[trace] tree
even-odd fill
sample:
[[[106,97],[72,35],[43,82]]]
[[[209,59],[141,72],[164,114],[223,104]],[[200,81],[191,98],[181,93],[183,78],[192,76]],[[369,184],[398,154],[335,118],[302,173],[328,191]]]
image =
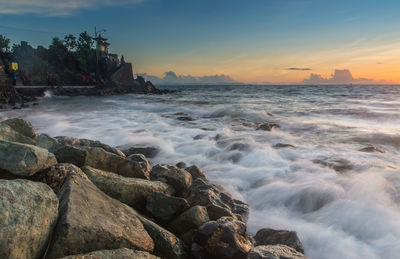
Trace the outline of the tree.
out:
[[[76,38],[74,35],[70,34],[64,37],[64,44],[68,49],[69,51],[73,51],[77,47],[77,43]]]
[[[82,33],[80,33],[79,38],[77,44],[77,48],[79,53],[80,52],[86,54],[90,53],[92,49],[94,43],[92,38],[86,31]]]
[[[123,54],[121,57],[121,61],[120,62],[121,64],[125,64],[125,60]]]
[[[10,43],[10,39],[9,39],[2,35],[0,35],[0,52],[3,53],[8,52],[9,47]]]

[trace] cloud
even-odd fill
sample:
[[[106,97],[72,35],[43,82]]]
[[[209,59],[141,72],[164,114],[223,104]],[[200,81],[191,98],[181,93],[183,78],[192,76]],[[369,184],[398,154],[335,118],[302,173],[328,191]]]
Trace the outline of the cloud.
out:
[[[311,68],[307,68],[295,67],[289,67],[291,68],[287,68],[284,70],[297,71],[308,71],[312,70]]]
[[[145,1],[143,0],[84,0],[86,1],[78,0],[0,0],[0,14],[28,14],[26,13],[53,16],[62,16],[71,15],[76,12],[87,9],[94,9],[101,6],[113,6],[135,4]]]
[[[350,70],[346,69],[341,70],[339,69],[335,69],[334,74],[331,75],[331,78],[323,78],[321,75],[317,74],[310,74],[309,78],[303,80],[302,84],[355,84],[364,84],[375,83],[374,80],[366,78],[353,78],[352,74],[351,74]]]
[[[237,84],[240,83],[225,75],[217,75],[205,76],[197,77],[189,75],[177,75],[174,71],[170,71],[165,73],[163,78],[145,74],[141,74],[146,80],[150,80],[152,83],[160,85],[169,85],[173,84],[182,85],[189,84],[193,85],[198,84]]]

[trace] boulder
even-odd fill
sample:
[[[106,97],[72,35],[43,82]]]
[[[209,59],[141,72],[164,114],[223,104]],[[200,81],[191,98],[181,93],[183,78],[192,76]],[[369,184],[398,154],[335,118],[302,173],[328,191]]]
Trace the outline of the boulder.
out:
[[[62,136],[58,136],[54,138],[61,144],[64,145],[76,146],[80,146],[80,139],[74,137]]]
[[[187,258],[183,242],[173,234],[167,230],[158,225],[152,221],[139,214],[138,213],[138,217],[153,240],[154,242],[154,254],[158,255],[164,259],[182,259]]]
[[[263,246],[258,246],[253,249],[248,253],[247,258],[248,259],[307,259],[303,254],[298,252],[294,249],[290,247],[283,245],[270,245],[266,246],[262,245]]]
[[[286,245],[293,248],[299,252],[304,254],[304,249],[302,244],[298,236],[296,231],[280,230],[276,230],[268,228],[263,228],[258,231],[254,237],[257,246],[262,245]]]
[[[224,217],[215,221],[211,221],[204,224],[200,227],[194,241],[201,246],[204,250],[203,252],[211,258],[232,259],[245,259],[248,253],[253,247],[251,237],[246,232],[246,224],[231,217]]]
[[[152,252],[154,248],[153,241],[144,228],[135,211],[128,206],[108,196],[101,191],[90,181],[74,175],[70,175],[66,179],[60,191],[59,196],[60,203],[59,210],[59,218],[54,233],[54,238],[48,253],[48,258],[56,258],[73,254],[85,253],[93,251],[106,249],[129,248]]]
[[[61,259],[82,259],[86,258],[89,259],[160,259],[162,258],[149,254],[151,253],[140,251],[134,250],[126,248],[119,248],[121,249],[109,250],[102,250],[91,252],[84,254],[82,254],[72,255],[60,258]]]
[[[216,220],[222,217],[229,216],[237,218],[242,221],[247,221],[249,210],[248,205],[241,201],[232,198],[228,193],[224,192],[222,187],[218,185],[206,183],[205,181],[198,177],[193,183],[188,191],[186,195],[187,200],[191,206],[199,205],[207,207],[208,214],[211,220]]]
[[[154,192],[147,197],[146,208],[148,212],[155,217],[163,221],[168,221],[172,219],[176,215],[190,208],[189,204],[185,199],[171,196],[165,194],[160,192]]]
[[[0,168],[9,172],[15,175],[22,176],[30,176],[41,170],[45,169],[53,165],[57,164],[56,158],[53,154],[48,152],[48,150],[37,147],[32,145],[13,142],[4,141],[0,140]]]
[[[9,126],[15,131],[25,136],[34,140],[37,138],[34,128],[31,123],[22,119],[18,118],[13,118],[11,119],[10,119],[0,122],[0,124]]]
[[[295,146],[290,144],[282,143],[278,143],[273,146],[273,147],[277,149],[286,148],[295,148]]]
[[[57,148],[54,152],[58,162],[61,163],[70,163],[75,165],[79,167],[81,167],[85,165],[88,154],[89,153],[85,150],[77,147],[65,145],[60,146],[62,147]]]
[[[155,148],[157,147],[147,146],[143,146],[137,145],[139,146],[133,146],[128,148],[122,149],[122,152],[127,156],[129,156],[133,154],[141,154],[145,156],[147,158],[154,158],[159,153],[159,149]]]
[[[179,193],[181,193],[187,190],[191,184],[192,182],[192,178],[190,174],[185,170],[174,166],[168,165],[157,165],[155,166],[154,166],[150,173],[150,176],[151,180],[157,180],[165,182],[173,186],[175,190]]]
[[[180,235],[192,229],[198,229],[200,226],[209,221],[208,213],[206,208],[202,206],[194,206],[180,215],[174,220],[171,223],[168,228],[174,233]]]
[[[175,166],[181,169],[185,169],[187,166],[185,162],[181,161],[182,162],[178,162]]]
[[[79,139],[74,137],[62,136],[55,137],[59,143],[63,145],[75,146],[80,147],[78,146],[87,147],[96,147],[101,148],[106,151],[117,155],[122,157],[126,157],[124,153],[118,149],[110,146],[99,141],[92,140],[86,139]]]
[[[196,166],[197,165],[193,165],[191,166],[186,168],[185,170],[191,174],[192,178],[193,181],[199,178],[205,181],[206,182],[208,181],[206,176],[203,171]]]
[[[167,184],[159,181],[152,181],[141,179],[124,177],[111,172],[107,172],[87,166],[82,168],[82,169],[92,182],[101,190],[108,195],[124,203],[133,207],[140,206],[144,206],[149,195],[155,192],[160,192],[164,193],[173,194],[174,190]]]
[[[36,146],[49,150],[49,152],[54,153],[57,149],[57,148],[61,146],[56,139],[46,134],[40,134],[37,139],[36,144]]]
[[[29,180],[37,181],[45,183],[51,187],[56,194],[58,194],[66,178],[73,175],[80,177],[86,180],[89,180],[85,173],[83,173],[81,169],[72,164],[65,163],[61,163],[53,166],[45,170],[39,172],[32,176]]]
[[[35,141],[31,138],[25,136],[18,132],[13,129],[8,125],[0,123],[0,140],[7,141],[17,142],[20,143],[34,145],[35,143]]]
[[[18,179],[16,180],[0,180],[0,258],[16,259],[23,258],[42,258],[52,231],[57,219],[58,207],[58,198],[47,184]]]
[[[256,130],[269,131],[270,131],[275,128],[279,128],[281,127],[277,124],[275,123],[271,123],[267,122],[269,123],[265,123],[258,125],[260,126],[257,126]]]

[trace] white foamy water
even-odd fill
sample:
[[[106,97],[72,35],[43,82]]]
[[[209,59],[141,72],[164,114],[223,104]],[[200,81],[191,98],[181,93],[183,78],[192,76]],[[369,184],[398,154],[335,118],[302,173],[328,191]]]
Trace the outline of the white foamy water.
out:
[[[308,257],[325,259],[334,258],[400,258],[400,174],[399,163],[400,137],[400,86],[394,86],[220,86],[192,87],[177,87],[181,92],[160,96],[131,95],[107,97],[55,97],[50,94],[40,100],[40,105],[25,109],[9,111],[0,113],[0,119],[19,117],[32,121],[38,132],[44,132],[53,136],[66,135],[99,140],[114,146],[128,144],[145,144],[159,147],[160,153],[150,163],[176,163],[182,161],[200,166],[212,181],[224,185],[227,190],[250,205],[251,211],[248,228],[253,234],[262,227],[292,229],[297,231],[303,243]],[[258,124],[266,122],[278,123],[281,127],[270,132],[255,130]],[[383,152],[360,152],[359,150],[372,145]],[[296,148],[273,148],[277,143],[290,144]],[[194,121],[181,121],[176,119],[181,116],[191,116]]]

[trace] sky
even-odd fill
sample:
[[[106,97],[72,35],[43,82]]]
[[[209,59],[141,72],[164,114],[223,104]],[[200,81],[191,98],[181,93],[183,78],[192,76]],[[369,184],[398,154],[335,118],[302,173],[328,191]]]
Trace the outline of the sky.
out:
[[[34,46],[40,45],[48,46],[54,36],[62,37],[67,33],[78,33],[86,30],[93,35],[95,25],[99,29],[107,29],[102,35],[107,38],[111,44],[111,52],[123,54],[126,60],[133,63],[134,72],[163,77],[165,72],[172,71],[178,75],[200,77],[212,75],[225,75],[239,82],[252,83],[294,83],[321,78],[327,82],[334,82],[338,71],[349,70],[355,82],[400,83],[400,0],[250,0],[132,0],[0,0],[0,33],[12,39],[14,43],[25,40]]]

